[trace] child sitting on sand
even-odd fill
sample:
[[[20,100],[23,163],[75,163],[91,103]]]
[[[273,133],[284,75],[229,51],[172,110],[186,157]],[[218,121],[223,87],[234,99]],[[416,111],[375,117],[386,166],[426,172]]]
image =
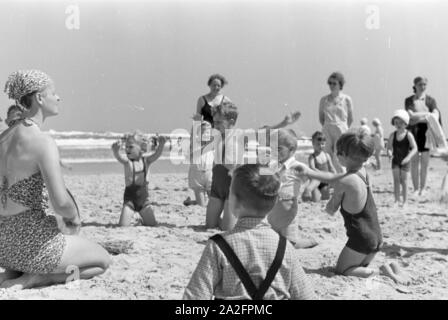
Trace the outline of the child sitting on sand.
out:
[[[326,211],[330,214],[334,214],[339,208],[342,215],[347,232],[348,240],[337,261],[336,272],[341,275],[362,277],[366,278],[379,273],[374,269],[368,267],[382,245],[382,237],[380,225],[378,220],[377,211],[367,173],[363,165],[373,153],[373,141],[361,128],[343,134],[338,140],[336,145],[337,153],[340,162],[348,171],[344,174],[336,174],[314,171],[306,167],[299,168],[306,175],[315,179],[330,181],[336,181],[333,195],[326,207]],[[380,271],[385,275],[390,277],[398,283],[404,283],[408,281],[407,277],[400,271],[396,263],[382,265]]]
[[[116,159],[124,165],[125,181],[124,201],[119,223],[120,226],[129,226],[135,210],[139,213],[143,221],[143,225],[148,226],[154,226],[157,224],[153,210],[150,205],[147,177],[149,172],[149,166],[161,156],[166,141],[166,137],[160,136],[158,140],[158,147],[155,153],[151,155],[143,155],[147,150],[148,144],[141,133],[137,132],[128,135],[124,138],[125,142],[126,158],[120,155],[121,141],[115,142],[112,146],[113,153]]]
[[[381,170],[381,158],[380,160],[381,153],[384,148],[384,131],[382,127],[381,122],[377,117],[372,120],[372,124],[374,128],[372,135],[372,136],[374,143],[374,155],[376,162],[375,166],[374,166],[376,170]]]
[[[211,191],[206,213],[206,228],[214,228],[218,227],[222,230],[229,230],[233,227],[235,220],[228,210],[228,200],[231,178],[228,172],[244,162],[243,156],[244,152],[244,135],[256,134],[255,130],[234,129],[238,115],[237,107],[231,102],[224,101],[221,105],[217,106],[213,115],[214,129],[212,130],[213,134],[213,138],[217,140],[214,144],[215,152],[215,163],[212,170],[212,182]],[[297,121],[300,116],[300,112],[295,112],[285,117],[283,121],[276,125],[272,126],[264,126],[263,129],[275,129],[287,126]],[[220,217],[223,212],[223,218]]]
[[[189,186],[193,191],[195,196],[195,200],[193,200],[189,197],[184,201],[184,205],[188,206],[191,205],[195,205],[206,206],[206,197],[210,195],[212,180],[212,171],[214,159],[214,150],[206,150],[205,147],[210,143],[211,137],[211,130],[212,128],[210,123],[206,121],[202,121],[197,134],[192,132],[191,137],[192,137],[191,141],[196,138],[195,142],[190,144],[190,161],[191,161],[188,174],[188,180]]]
[[[407,111],[400,109],[395,112],[391,121],[397,130],[390,135],[387,146],[387,152],[389,157],[392,158],[392,167],[394,186],[395,205],[406,206],[407,200],[407,187],[408,173],[410,169],[410,162],[412,158],[417,152],[417,146],[413,134],[406,129],[409,123],[410,117]],[[400,184],[402,188],[403,201],[400,205]]]
[[[277,200],[280,183],[278,175],[267,175],[260,173],[261,166],[257,164],[245,164],[234,170],[230,189],[229,206],[231,211],[237,218],[237,222],[233,230],[213,236],[208,242],[185,290],[183,299],[194,300],[204,300],[213,298],[223,300],[236,300],[251,299],[255,300],[316,299],[315,295],[299,262],[300,261],[292,245],[272,229],[266,219],[266,215],[270,212]],[[286,214],[294,216],[297,209],[297,202],[294,203]]]
[[[279,197],[274,207],[268,215],[268,221],[271,225],[273,229],[286,238],[297,248],[308,248],[316,246],[317,242],[312,239],[301,239],[299,236],[299,226],[298,222],[297,211],[291,211],[289,210],[293,202],[297,202],[301,187],[304,181],[303,177],[299,176],[296,170],[290,169],[299,163],[295,158],[295,154],[297,149],[297,136],[293,130],[279,129],[277,132],[277,154],[276,152],[277,161],[272,161],[270,167],[275,168],[276,173],[279,175],[281,184],[279,192]],[[289,212],[289,216],[284,214]]]
[[[314,151],[308,158],[309,167],[314,170],[325,172],[329,172],[336,173],[335,169],[332,162],[331,157],[328,153],[324,151],[326,139],[322,132],[316,131],[312,136],[312,143]],[[321,200],[328,200],[330,197],[330,187],[328,183],[322,182],[311,178],[303,193],[302,198],[303,201],[310,201],[317,202]]]

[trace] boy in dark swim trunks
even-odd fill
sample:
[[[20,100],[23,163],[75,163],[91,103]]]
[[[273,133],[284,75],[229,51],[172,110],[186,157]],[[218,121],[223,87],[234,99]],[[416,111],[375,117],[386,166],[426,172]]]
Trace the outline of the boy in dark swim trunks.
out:
[[[325,137],[322,132],[316,131],[312,136],[312,141],[314,152],[310,155],[308,159],[309,167],[314,170],[325,172],[329,172],[336,173],[335,169],[332,162],[331,157],[328,153],[324,151],[325,145]],[[317,181],[319,180],[311,179],[310,180],[303,193],[302,198],[303,201],[310,201],[317,202],[321,200],[328,200],[330,197],[330,187],[328,183]]]
[[[136,132],[125,137],[125,147],[127,158],[123,157],[120,153],[121,141],[115,142],[112,146],[113,153],[115,157],[124,167],[126,188],[124,194],[124,202],[119,222],[119,226],[130,226],[134,212],[137,211],[140,215],[143,221],[143,225],[148,226],[154,226],[157,224],[153,210],[150,205],[147,176],[149,172],[149,166],[161,156],[164,146],[166,142],[166,138],[161,135],[158,139],[158,147],[155,153],[148,155],[143,155],[147,150],[148,144],[141,133]]]
[[[214,159],[215,163],[212,170],[212,183],[209,201],[207,205],[206,218],[206,228],[215,228],[219,227],[223,230],[228,230],[232,229],[236,219],[231,215],[228,209],[228,199],[231,180],[229,171],[244,163],[243,157],[244,151],[244,136],[252,135],[257,136],[255,130],[246,130],[234,128],[238,115],[238,108],[231,102],[225,102],[215,109],[213,116],[214,121],[213,138],[216,142]],[[295,112],[285,117],[283,121],[273,126],[264,126],[263,129],[275,129],[287,126],[297,121],[300,116],[300,112]],[[222,220],[220,217],[223,212]]]
[[[372,138],[360,129],[348,131],[339,138],[336,145],[337,153],[340,162],[347,170],[345,174],[335,174],[315,171],[304,166],[297,168],[310,178],[327,181],[335,181],[335,192],[325,208],[329,214],[334,214],[339,208],[344,220],[345,227],[347,232],[348,240],[337,261],[336,272],[341,275],[361,277],[365,278],[378,274],[378,270],[368,267],[382,245],[382,236],[377,211],[367,173],[363,165],[374,152],[374,144]],[[398,283],[405,283],[409,281],[399,269],[396,263],[382,265],[380,271],[385,275],[390,277]]]
[[[232,212],[238,219],[234,229],[212,237],[208,242],[185,290],[183,299],[192,300],[209,300],[214,298],[218,300],[261,300],[316,299],[315,294],[300,264],[300,259],[291,243],[274,231],[266,220],[266,216],[273,207],[277,200],[280,183],[279,177],[275,175],[266,175],[261,173],[262,167],[257,164],[245,164],[234,170],[230,189],[229,206]],[[294,216],[297,212],[297,201],[284,214]]]
[[[417,152],[417,145],[412,133],[406,129],[409,123],[410,117],[407,111],[400,109],[395,112],[391,121],[397,130],[390,135],[387,146],[387,152],[392,161],[392,168],[394,185],[395,205],[399,205],[405,208],[407,201],[407,183],[411,160]],[[400,204],[400,184],[402,189],[403,202]]]

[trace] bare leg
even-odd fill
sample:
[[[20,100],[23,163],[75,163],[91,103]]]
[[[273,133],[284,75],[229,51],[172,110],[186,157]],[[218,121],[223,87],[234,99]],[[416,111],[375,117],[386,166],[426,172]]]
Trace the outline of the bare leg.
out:
[[[311,179],[308,184],[304,190],[302,197],[303,201],[307,201],[312,200],[313,202],[317,202],[320,200],[320,193],[318,189],[316,188],[320,185],[320,181],[313,179]],[[315,191],[319,192],[318,196]]]
[[[76,236],[72,236],[66,235],[66,246],[60,264],[52,274],[24,274],[18,278],[11,280],[7,280],[2,283],[1,288],[6,288],[23,289],[49,285],[57,283],[64,283],[72,280],[87,279],[97,276],[105,272],[111,263],[111,260],[106,250],[99,245],[86,239]]]
[[[157,224],[153,209],[148,205],[139,212],[139,213],[143,220],[143,225],[146,226],[156,226]]]
[[[204,207],[206,206],[206,201],[205,194],[201,189],[197,188],[198,189],[193,189],[195,196],[196,201],[195,201],[199,206]]]
[[[134,212],[131,208],[126,205],[124,205],[122,209],[122,210],[119,221],[119,226],[125,227],[130,226],[133,218]]]
[[[375,253],[367,255],[357,252],[347,247],[344,247],[338,259],[336,267],[336,272],[343,275],[348,276],[353,276],[365,278],[369,277],[376,274],[376,270],[368,267],[363,267],[363,265],[368,265],[374,257]]]
[[[220,226],[221,230],[226,231],[233,229],[234,226],[236,222],[236,218],[229,210],[228,204],[228,200],[227,199],[224,203],[224,212],[223,217],[221,221]]]
[[[419,189],[419,162],[420,156],[418,152],[411,160],[411,174],[414,190],[414,191],[418,191]]]
[[[378,170],[381,170],[381,160],[380,153],[381,155],[381,150],[377,150],[375,153],[376,164],[376,168],[374,169]]]
[[[326,200],[330,199],[330,187],[328,186],[323,187],[320,191],[321,197],[322,200]]]
[[[402,189],[403,204],[404,206],[407,202],[407,188],[408,190],[407,184],[408,176],[408,172],[401,170],[400,171],[400,182]]]
[[[400,200],[400,170],[399,168],[395,168],[392,170],[393,174],[394,192],[395,199],[395,203],[398,203]]]
[[[23,274],[22,272],[14,271],[15,270],[6,269],[4,272],[0,273],[0,285],[5,281],[18,278]]]
[[[207,205],[206,214],[206,228],[215,228],[219,227],[219,222],[221,214],[224,208],[224,201],[218,198],[212,197],[211,196]]]
[[[420,177],[420,196],[423,191],[426,185],[427,174],[430,156],[430,153],[428,152],[422,152],[421,154],[421,158]]]

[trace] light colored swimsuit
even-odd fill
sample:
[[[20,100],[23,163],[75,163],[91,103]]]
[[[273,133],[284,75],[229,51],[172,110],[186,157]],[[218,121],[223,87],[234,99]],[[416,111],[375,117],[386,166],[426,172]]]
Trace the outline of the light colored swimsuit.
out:
[[[341,135],[348,130],[348,114],[349,102],[350,96],[340,93],[338,97],[333,100],[330,95],[325,96],[323,104],[322,109],[324,116],[324,124],[322,130],[326,138],[325,150],[327,153],[334,154],[336,147],[336,142]]]

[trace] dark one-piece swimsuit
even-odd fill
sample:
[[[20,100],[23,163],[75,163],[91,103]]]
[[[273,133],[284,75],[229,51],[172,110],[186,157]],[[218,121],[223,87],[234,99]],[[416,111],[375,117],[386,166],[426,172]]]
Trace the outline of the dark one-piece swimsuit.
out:
[[[213,114],[212,110],[213,108],[208,102],[205,96],[203,96],[204,104],[202,108],[201,109],[201,115],[203,116],[203,120],[209,122],[212,126],[213,128],[214,124],[213,119]],[[220,105],[223,103],[225,96],[223,95]]]
[[[346,246],[351,249],[357,252],[362,253],[367,255],[379,251],[382,244],[382,236],[377,214],[377,209],[370,189],[368,177],[364,178],[359,172],[355,173],[363,180],[367,188],[367,198],[366,203],[362,211],[356,214],[349,213],[344,209],[342,205],[340,211],[343,217],[348,239]]]
[[[135,183],[135,168],[134,161],[131,161],[132,165],[133,179],[132,185],[126,186],[124,193],[124,205],[129,206],[132,210],[140,212],[144,208],[150,204],[148,197],[149,197],[148,187],[148,183],[146,179],[147,171],[145,161],[143,161],[144,182],[141,186]]]

